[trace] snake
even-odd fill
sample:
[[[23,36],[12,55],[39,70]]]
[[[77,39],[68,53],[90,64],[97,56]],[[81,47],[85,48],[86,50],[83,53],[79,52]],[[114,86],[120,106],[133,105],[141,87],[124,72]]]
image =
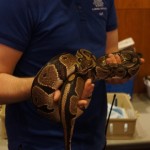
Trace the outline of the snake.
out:
[[[78,102],[81,98],[82,93],[84,88],[85,81],[90,78],[94,81],[101,80],[105,80],[113,78],[129,79],[136,75],[140,68],[141,63],[140,61],[140,57],[137,52],[136,53],[132,47],[127,49],[118,51],[113,53],[115,55],[119,55],[122,62],[118,64],[112,63],[107,63],[106,59],[108,58],[108,54],[97,58],[88,50],[82,49],[77,50],[76,54],[66,53],[62,53],[50,59],[39,71],[36,75],[32,84],[31,91],[31,100],[36,109],[37,112],[41,115],[56,122],[61,122],[64,132],[64,144],[65,150],[71,150],[71,145],[74,129],[76,119],[84,113],[84,110],[78,107]],[[58,102],[54,101],[54,93],[56,90],[60,90],[61,94],[60,98]]]

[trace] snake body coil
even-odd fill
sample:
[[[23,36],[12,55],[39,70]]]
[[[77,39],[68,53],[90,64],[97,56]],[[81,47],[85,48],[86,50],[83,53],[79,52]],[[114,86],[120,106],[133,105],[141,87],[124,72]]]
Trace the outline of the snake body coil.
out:
[[[113,53],[119,55],[121,59],[121,64],[107,64],[106,61],[107,55],[104,56],[97,59],[90,51],[83,49],[78,50],[75,56],[69,53],[64,54],[60,54],[60,55],[53,58],[39,71],[35,78],[33,82],[32,89],[32,101],[36,108],[39,113],[53,120],[61,122],[63,126],[64,130],[65,150],[71,150],[71,141],[72,137],[76,118],[80,116],[84,111],[77,107],[77,104],[81,96],[84,86],[84,84],[87,78],[91,78],[94,80],[99,80],[111,78],[115,77],[120,78],[128,79],[135,75],[138,71],[140,66],[140,58],[138,54],[134,50],[130,49],[120,51]],[[53,99],[54,93],[57,89],[61,90],[61,97],[58,105]]]

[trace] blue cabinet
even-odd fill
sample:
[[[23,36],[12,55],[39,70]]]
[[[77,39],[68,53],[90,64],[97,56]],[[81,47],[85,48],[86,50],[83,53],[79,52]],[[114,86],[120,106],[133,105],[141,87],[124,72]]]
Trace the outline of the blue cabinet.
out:
[[[129,94],[131,96],[132,96],[134,87],[134,78],[133,78],[129,80],[125,83],[121,84],[108,84],[107,82],[106,86],[107,92],[121,92]]]

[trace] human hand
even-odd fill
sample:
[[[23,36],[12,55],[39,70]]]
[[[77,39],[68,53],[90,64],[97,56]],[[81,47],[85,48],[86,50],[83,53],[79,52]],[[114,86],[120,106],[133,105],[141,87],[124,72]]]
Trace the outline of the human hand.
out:
[[[87,108],[90,102],[90,101],[92,94],[92,93],[94,89],[94,84],[93,84],[91,79],[87,79],[87,82],[86,80],[84,88],[81,98],[78,103],[78,107],[83,110]]]
[[[121,64],[121,59],[119,55],[117,54],[108,54],[108,58],[106,59],[106,63],[109,64]],[[115,84],[119,84],[123,83],[127,81],[127,79],[114,78],[110,78],[106,80],[108,83]]]
[[[117,54],[108,54],[108,58],[106,60],[107,63],[110,64],[112,63],[117,64],[121,64],[121,59],[119,55]],[[141,55],[140,60],[142,65],[145,61],[145,60],[139,52],[139,55]]]
[[[81,98],[78,103],[78,107],[81,109],[84,109],[88,107],[90,101],[89,100],[91,97],[92,93],[94,89],[94,84],[93,84],[91,79],[87,79],[87,82],[86,80],[85,84]],[[61,92],[58,90],[56,90],[54,94],[54,100],[56,103],[59,99],[61,95]]]
[[[106,59],[106,63],[111,64],[111,63],[114,64],[121,64],[121,59],[119,55],[117,54],[108,54],[108,58]],[[129,80],[127,79],[122,79],[114,77],[114,78],[109,79],[105,80],[109,83],[114,84],[119,84],[124,83]],[[142,65],[145,61],[144,57],[143,59],[142,57],[141,55],[140,61]]]
[[[144,58],[140,58],[141,64],[145,63],[145,59]]]

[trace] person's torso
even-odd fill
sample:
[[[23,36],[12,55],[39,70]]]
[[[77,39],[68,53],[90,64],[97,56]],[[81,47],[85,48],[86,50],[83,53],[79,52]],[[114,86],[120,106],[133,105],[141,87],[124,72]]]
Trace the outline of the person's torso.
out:
[[[29,13],[29,20],[30,26],[34,29],[30,29],[30,41],[28,41],[24,54],[16,68],[16,74],[18,75],[31,76],[31,74],[35,75],[40,68],[52,57],[60,53],[66,52],[75,53],[77,50],[82,48],[90,50],[93,54],[97,56],[97,57],[105,54],[106,30],[107,25],[108,9],[109,4],[107,0],[102,1],[98,2],[91,0],[73,0],[67,3],[67,0],[56,0],[52,2],[48,0],[42,1],[38,0],[34,7],[35,1],[28,4],[29,5],[28,9]]]
[[[92,53],[98,57],[105,54],[106,36],[106,30],[108,14],[108,8],[109,4],[108,0],[102,0],[98,1],[94,0],[73,0],[68,2],[67,0],[57,0],[53,1],[47,0],[37,0],[39,1],[28,2],[29,21],[28,26],[30,32],[30,39],[27,44],[23,56],[20,60],[15,70],[14,75],[19,76],[34,76],[45,63],[54,56],[59,53],[66,52],[75,53],[77,50],[82,48],[90,50]],[[46,143],[45,147],[49,147],[51,144],[52,150],[59,149],[64,146],[62,141],[63,133],[62,126],[58,123],[54,123],[47,119],[37,114],[30,101],[30,100],[24,102],[16,104],[8,105],[7,110],[6,123],[8,131],[8,135],[10,139],[10,141],[14,142],[14,136],[18,140],[25,141],[28,143],[36,143],[37,141],[41,141],[41,143],[37,143],[37,145],[42,146]],[[97,83],[90,106],[86,111],[85,114],[78,119],[75,126],[75,133],[73,139],[73,150],[80,149],[89,149],[95,147],[95,150],[98,149],[98,143],[104,143],[104,134],[106,111],[106,104],[105,85],[103,80]],[[14,135],[14,130],[11,128],[18,128]],[[86,141],[88,143],[83,145],[82,141]],[[98,138],[103,141],[97,141],[97,137]],[[34,2],[36,3],[34,7]],[[90,144],[95,144],[95,146]]]

